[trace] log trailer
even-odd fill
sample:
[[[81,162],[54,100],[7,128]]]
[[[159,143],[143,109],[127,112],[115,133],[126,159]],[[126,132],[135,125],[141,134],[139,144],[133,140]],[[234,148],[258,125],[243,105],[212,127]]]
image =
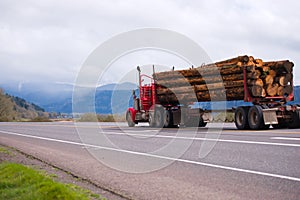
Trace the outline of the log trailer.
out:
[[[223,88],[216,88],[215,75],[209,71],[211,64],[197,68],[191,68],[183,70],[155,73],[153,65],[153,75],[149,76],[141,73],[140,67],[137,67],[139,78],[139,95],[133,90],[133,107],[128,108],[126,114],[126,120],[130,128],[141,122],[148,122],[151,127],[177,127],[182,126],[205,127],[207,123],[212,120],[212,111],[193,107],[194,102],[207,102],[218,99],[220,94],[226,94],[226,99],[230,101],[235,100],[241,100],[252,103],[251,106],[241,106],[227,110],[234,113],[235,124],[238,130],[263,130],[267,129],[271,126],[276,129],[287,128],[300,128],[300,106],[288,104],[295,99],[294,98],[292,69],[294,64],[288,61],[268,62],[263,63],[261,59],[255,59],[251,56],[239,56],[239,57],[219,62],[214,64],[220,72],[223,82]],[[180,81],[188,82],[189,87],[180,85]],[[288,77],[289,81],[282,81],[283,77]],[[145,78],[149,80],[147,84],[144,83]],[[213,91],[207,91],[211,87]],[[239,76],[241,80],[236,80]],[[205,78],[203,74],[207,75]]]

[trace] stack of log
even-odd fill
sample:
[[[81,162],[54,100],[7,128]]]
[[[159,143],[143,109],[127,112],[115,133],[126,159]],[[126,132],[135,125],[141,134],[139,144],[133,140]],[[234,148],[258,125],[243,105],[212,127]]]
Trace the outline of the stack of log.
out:
[[[211,101],[234,100],[244,100],[245,91],[244,88],[244,82],[246,82],[246,86],[251,96],[259,98],[270,97],[281,97],[290,95],[293,90],[292,84],[293,78],[293,63],[287,60],[279,61],[265,62],[261,59],[255,59],[251,56],[241,56],[227,60],[201,66],[196,68],[192,67],[189,69],[163,72],[152,74],[158,86],[157,91],[158,100],[161,103],[179,103]],[[244,69],[246,69],[246,73],[244,77]]]

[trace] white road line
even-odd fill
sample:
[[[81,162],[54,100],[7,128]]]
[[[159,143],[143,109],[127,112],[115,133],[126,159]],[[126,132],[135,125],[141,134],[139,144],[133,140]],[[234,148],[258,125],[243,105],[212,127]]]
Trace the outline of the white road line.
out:
[[[271,137],[271,139],[280,140],[291,140],[300,141],[300,138],[284,137]]]
[[[217,139],[206,138],[192,137],[173,136],[163,135],[153,135],[137,133],[128,133],[110,132],[105,132],[104,134],[114,135],[129,136],[136,136],[140,138],[142,137],[149,138],[153,137],[162,138],[179,139],[190,140],[209,141],[223,142],[232,143],[252,144],[265,145],[281,146],[294,147],[300,147],[300,144],[293,144],[283,143],[265,142],[254,141],[236,140]],[[210,134],[209,132],[208,134]]]
[[[126,150],[118,149],[107,147],[99,146],[90,144],[86,144],[75,142],[62,140],[58,139],[42,137],[38,136],[22,134],[13,132],[4,131],[0,131],[0,132],[5,134],[14,135],[31,138],[39,139],[43,140],[56,142],[68,144],[77,145],[86,147],[90,147],[100,149],[125,153],[150,157],[155,158],[170,160],[180,162],[198,165],[228,170],[259,175],[271,177],[275,178],[279,178],[288,180],[300,182],[300,178],[270,173],[257,171],[238,168],[225,166],[214,164],[207,163],[190,160],[169,157],[151,154],[145,153]]]

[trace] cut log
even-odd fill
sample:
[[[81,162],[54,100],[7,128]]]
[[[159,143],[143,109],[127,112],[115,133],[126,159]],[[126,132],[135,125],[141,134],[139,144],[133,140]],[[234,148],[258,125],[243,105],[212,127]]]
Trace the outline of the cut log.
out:
[[[198,73],[199,75],[199,73],[203,76],[220,75],[238,74],[243,72],[243,68],[242,66],[238,66],[234,64],[235,65],[227,65],[220,68],[215,67],[213,68],[196,68]],[[189,74],[189,72],[185,72],[180,73],[186,77],[187,76],[193,76],[193,74]]]
[[[262,66],[262,71],[268,73],[270,72],[270,67],[268,66],[264,66],[263,68]]]
[[[293,62],[287,61],[289,60],[285,60],[283,61],[278,61],[264,62],[264,66],[268,66],[272,69],[280,73],[277,74],[280,74],[284,72],[287,73],[291,73],[294,65]]]
[[[255,59],[251,56],[240,56],[235,58],[215,63],[204,65],[200,67],[166,72],[156,73],[153,76],[157,85],[157,92],[159,101],[164,102],[174,102],[178,101],[185,102],[192,101],[192,96],[196,95],[198,101],[208,101],[211,99],[219,99],[226,94],[228,100],[244,100],[244,78],[246,75],[246,79],[247,86],[252,97],[256,97],[260,98],[268,96],[272,97],[277,96],[285,96],[291,94],[292,90],[292,80],[293,82],[292,72],[294,64],[288,60],[268,62],[264,62],[260,59]],[[244,69],[246,69],[246,73],[244,76]]]
[[[280,96],[285,96],[285,97],[289,96],[292,92],[293,90],[291,85],[287,85],[289,86],[279,86],[277,91],[277,95]]]
[[[280,96],[284,96],[284,86],[279,86],[277,90],[277,95]]]
[[[249,88],[249,90],[250,90],[253,97],[265,97],[266,95],[265,89],[261,86],[258,86],[256,85]]]
[[[244,81],[242,80],[237,80],[239,81],[222,82],[210,84],[204,84],[192,86],[174,87],[167,87],[169,88],[162,87],[158,87],[156,93],[159,95],[164,94],[168,94],[175,93],[176,95],[179,94],[187,93],[187,91],[195,91],[195,92],[212,90],[225,89],[240,87],[243,87]]]
[[[199,101],[199,102],[212,101],[234,100],[243,100],[244,96],[244,91],[243,87],[239,87],[241,88],[235,88],[225,89],[227,90],[222,89],[206,91],[199,91],[201,92],[192,93],[174,94],[158,95],[158,101],[163,104],[164,103],[185,103]]]
[[[243,80],[239,80],[237,81],[225,82],[209,84],[205,85],[198,85],[193,87],[195,87],[195,91],[200,91],[213,90],[222,89],[226,88],[226,89],[238,87],[243,87],[244,83],[244,81]]]
[[[262,59],[255,59],[254,61],[257,67],[263,67],[263,63]]]
[[[253,56],[249,56],[249,62],[254,62],[254,60],[255,60]]]
[[[250,86],[259,86],[263,87],[264,85],[263,81],[261,80],[263,79],[256,79],[252,80],[250,79],[247,81],[249,87]]]
[[[246,55],[242,56],[239,56],[235,58],[229,59],[222,61],[220,61],[215,63],[216,65],[221,64],[225,64],[223,63],[229,64],[233,64],[238,62],[247,63],[249,61],[249,57]]]
[[[188,77],[186,78],[182,76],[178,78],[162,79],[157,80],[156,82],[159,86],[160,85],[167,87],[177,87],[193,85],[197,85],[213,83],[220,82],[222,81],[227,82],[234,81],[243,80],[244,77],[242,73],[238,74],[237,74],[218,76],[209,76],[201,77],[203,76],[193,77]]]
[[[274,80],[274,79],[271,75],[267,75],[264,79],[264,83],[267,85],[269,85],[273,84]]]
[[[247,72],[254,72],[256,70],[256,66],[254,65],[246,65],[246,68]]]
[[[288,77],[284,76],[280,76],[279,79],[279,83],[281,86],[285,86],[289,84],[290,83],[290,79],[289,81]]]
[[[259,70],[255,70],[254,72],[247,73],[247,78],[252,79],[259,79],[261,75],[261,72]]]
[[[199,68],[204,68],[202,67],[209,68],[214,67],[221,68],[225,68],[229,66],[236,66],[240,67],[244,65],[244,62],[242,62],[238,61],[240,62],[236,62],[226,63],[227,62],[221,63],[213,63],[205,65],[200,66]]]
[[[186,70],[182,70],[163,72],[153,74],[153,77],[157,80],[177,78],[184,77],[197,77],[201,75],[202,76],[221,75],[238,74],[243,72],[243,67],[242,65],[239,61],[238,63],[223,65],[220,67],[214,64],[206,65],[196,68],[191,68]]]
[[[269,75],[273,77],[273,79],[276,75],[276,71],[274,70],[270,70],[269,73]]]
[[[276,82],[275,84],[271,84],[267,85],[267,90],[266,88],[267,95],[273,97],[277,95],[279,86]]]

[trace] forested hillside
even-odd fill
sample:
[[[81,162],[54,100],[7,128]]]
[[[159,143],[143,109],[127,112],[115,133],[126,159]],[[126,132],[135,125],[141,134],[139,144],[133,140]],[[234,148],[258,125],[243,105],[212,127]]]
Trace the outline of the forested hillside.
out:
[[[40,107],[34,104],[30,103],[23,99],[18,97],[11,96],[7,94],[6,95],[2,89],[0,89],[0,121],[16,121],[26,119],[34,119],[38,117],[48,117],[48,113],[47,113]]]

